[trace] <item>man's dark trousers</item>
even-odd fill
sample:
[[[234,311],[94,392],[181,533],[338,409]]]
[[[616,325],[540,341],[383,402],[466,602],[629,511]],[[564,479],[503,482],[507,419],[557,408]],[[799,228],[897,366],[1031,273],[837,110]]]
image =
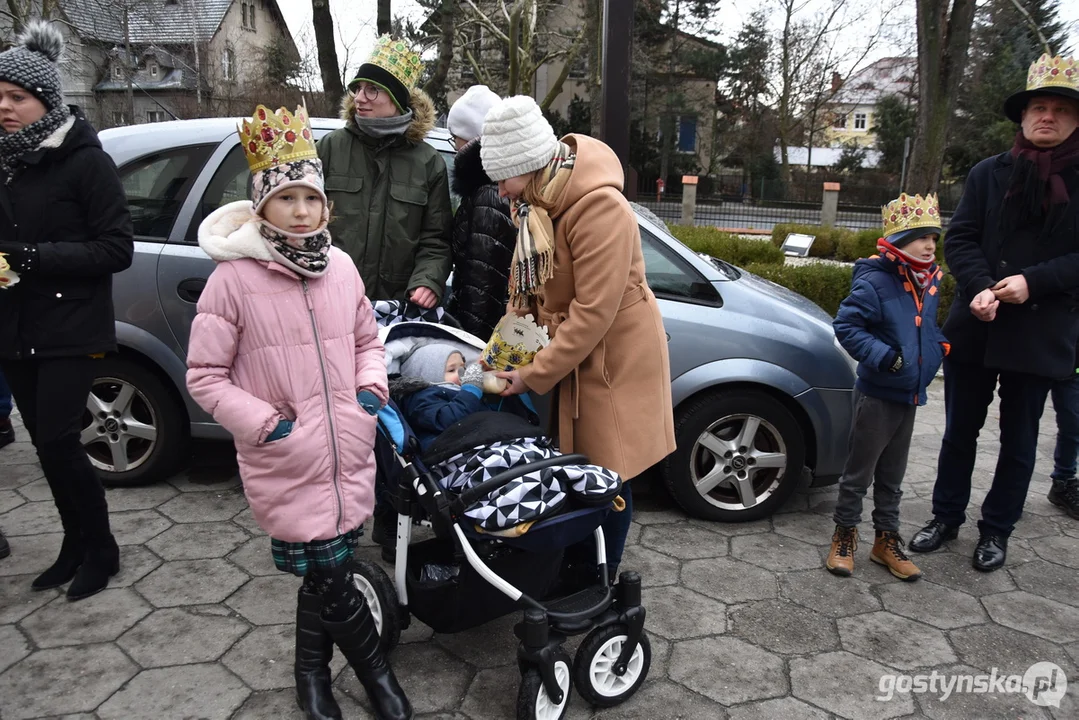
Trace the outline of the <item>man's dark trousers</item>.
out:
[[[933,495],[933,511],[936,519],[950,526],[959,526],[966,521],[965,511],[969,501],[979,433],[983,426],[999,379],[1000,411],[1000,450],[991,489],[982,505],[982,519],[978,524],[980,533],[1009,537],[1022,512],[1035,462],[1039,424],[1046,400],[1053,383],[1051,379],[1030,374],[998,371],[975,364],[960,363],[944,359],[946,427],[938,462],[938,472]]]

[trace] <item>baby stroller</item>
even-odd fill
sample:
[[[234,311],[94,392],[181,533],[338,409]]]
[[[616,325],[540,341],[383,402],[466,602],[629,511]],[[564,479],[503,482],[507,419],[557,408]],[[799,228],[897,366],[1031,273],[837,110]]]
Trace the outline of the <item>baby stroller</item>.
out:
[[[356,559],[355,580],[369,604],[387,653],[413,616],[440,633],[456,633],[521,609],[524,615],[515,626],[521,681],[516,702],[518,720],[558,720],[566,715],[571,685],[593,706],[614,707],[632,696],[642,685],[650,668],[651,648],[643,628],[646,610],[641,604],[641,577],[635,572],[622,572],[616,585],[608,581],[602,525],[622,484],[615,473],[590,465],[581,454],[557,454],[541,436],[536,426],[507,413],[478,413],[447,429],[425,453],[392,400],[378,415],[379,436],[376,443],[379,478],[388,485],[390,502],[396,512],[396,556],[393,582],[376,563]],[[594,537],[597,571],[592,582],[551,591],[558,578],[566,548]],[[481,351],[484,344],[471,335],[444,325],[405,321],[382,329],[388,351],[395,339],[451,337]],[[568,637],[587,633],[573,660],[562,647]],[[413,525],[431,527],[434,538],[412,543]],[[470,475],[472,483],[461,483],[462,475]]]

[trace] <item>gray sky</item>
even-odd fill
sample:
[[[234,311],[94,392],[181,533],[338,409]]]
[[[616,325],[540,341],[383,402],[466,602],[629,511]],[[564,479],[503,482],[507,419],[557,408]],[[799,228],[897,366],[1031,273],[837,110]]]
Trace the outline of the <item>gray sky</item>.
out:
[[[338,59],[343,62],[348,59],[350,69],[355,69],[372,48],[376,38],[376,0],[331,0],[331,10],[336,21]],[[281,9],[298,45],[308,45],[313,56],[314,37],[311,28],[311,0],[278,0]],[[750,3],[745,0],[728,0],[721,5],[715,26],[720,40],[732,40],[745,20],[758,6],[770,4],[765,0]],[[914,23],[914,0],[888,0],[902,3],[898,13],[903,20],[898,24],[906,30],[907,39],[893,38],[874,47],[867,60],[899,54],[912,50]],[[879,3],[872,3],[865,0],[854,0],[851,5],[857,8],[874,8],[864,12],[866,16],[841,39],[852,48],[861,47],[865,27],[875,27],[879,22]],[[1062,0],[1060,4],[1060,18],[1071,25],[1071,43],[1073,55],[1079,54],[1079,0]],[[392,0],[394,16],[405,15],[415,20],[422,17],[422,10],[411,0]],[[827,0],[809,0],[811,11],[814,4],[822,4]]]

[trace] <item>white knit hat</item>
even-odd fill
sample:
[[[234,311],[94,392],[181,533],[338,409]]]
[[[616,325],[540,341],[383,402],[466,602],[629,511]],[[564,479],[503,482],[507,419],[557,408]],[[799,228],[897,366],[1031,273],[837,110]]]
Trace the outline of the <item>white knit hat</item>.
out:
[[[484,119],[488,111],[500,101],[500,97],[484,85],[473,85],[452,106],[448,115],[447,126],[451,134],[466,141],[470,141],[481,136]]]
[[[499,181],[541,170],[556,156],[559,141],[534,99],[528,96],[514,96],[501,101],[488,112],[484,122],[481,143],[481,159],[484,170],[493,181]]]

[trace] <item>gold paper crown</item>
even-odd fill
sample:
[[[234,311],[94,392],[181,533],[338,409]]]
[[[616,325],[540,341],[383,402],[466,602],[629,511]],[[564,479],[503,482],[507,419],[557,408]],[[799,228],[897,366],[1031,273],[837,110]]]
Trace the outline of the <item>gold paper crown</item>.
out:
[[[415,87],[423,72],[424,66],[419,54],[411,50],[405,42],[393,38],[389,35],[382,35],[378,40],[374,51],[366,62],[377,66],[385,70],[395,77],[407,90],[411,90]]]
[[[252,174],[267,168],[299,160],[317,158],[314,138],[304,105],[297,108],[294,115],[283,107],[274,112],[259,104],[251,120],[244,120],[239,130],[240,137]]]
[[[883,233],[886,238],[896,233],[916,228],[934,228],[939,231],[941,224],[938,199],[937,195],[930,193],[924,198],[920,195],[911,196],[903,192],[899,198],[890,202],[882,208],[883,224]]]
[[[1026,89],[1030,91],[1048,87],[1063,87],[1079,91],[1079,65],[1074,58],[1059,56],[1053,57],[1046,53],[1031,65],[1028,73]]]

